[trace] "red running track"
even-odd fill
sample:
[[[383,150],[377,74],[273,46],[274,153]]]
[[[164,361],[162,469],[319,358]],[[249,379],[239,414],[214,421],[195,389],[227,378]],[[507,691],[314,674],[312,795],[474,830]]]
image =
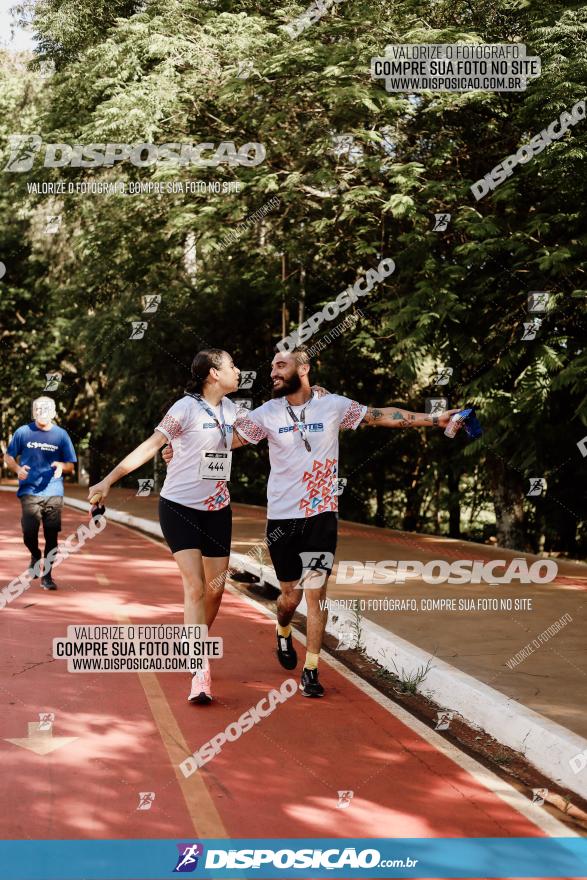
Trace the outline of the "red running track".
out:
[[[36,580],[28,591],[0,611],[3,651],[0,671],[2,791],[0,801],[4,839],[220,837],[519,837],[561,833],[562,827],[519,794],[340,667],[324,659],[320,670],[328,695],[322,700],[307,700],[296,694],[236,741],[227,743],[219,755],[187,780],[178,770],[179,763],[289,677],[274,658],[274,624],[266,612],[243,597],[227,592],[213,634],[224,638],[224,658],[213,663],[215,704],[204,707],[187,704],[188,673],[67,673],[65,661],[52,660],[52,638],[65,635],[68,624],[182,622],[181,586],[175,564],[166,547],[124,527],[109,523],[105,530],[55,570],[58,592],[44,592]],[[28,555],[20,539],[18,500],[10,494],[0,496],[0,583],[4,585],[27,568]],[[54,713],[54,751],[41,755],[6,740],[26,738],[28,722],[38,722],[40,712]],[[86,521],[83,514],[65,508],[62,539]],[[139,791],[156,793],[151,809],[138,811]],[[349,809],[336,808],[341,789],[354,792]]]

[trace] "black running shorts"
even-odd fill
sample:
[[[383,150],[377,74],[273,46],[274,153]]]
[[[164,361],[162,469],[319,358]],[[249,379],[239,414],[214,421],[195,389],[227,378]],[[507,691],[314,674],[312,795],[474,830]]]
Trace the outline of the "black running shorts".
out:
[[[61,515],[64,501],[63,496],[47,496],[27,494],[20,497],[22,511],[21,524],[24,532],[37,530],[42,520],[45,529],[50,529],[61,532]]]
[[[304,569],[311,569],[331,571],[337,543],[337,533],[338,515],[334,512],[327,512],[301,519],[269,519],[267,525],[267,534],[268,548],[277,577],[280,581],[289,582],[299,580]]]
[[[160,497],[159,502],[159,520],[164,537],[170,548],[172,553],[187,549],[197,549],[206,557],[228,557],[230,552],[232,525],[232,513],[230,505],[215,511],[205,511],[194,509]]]

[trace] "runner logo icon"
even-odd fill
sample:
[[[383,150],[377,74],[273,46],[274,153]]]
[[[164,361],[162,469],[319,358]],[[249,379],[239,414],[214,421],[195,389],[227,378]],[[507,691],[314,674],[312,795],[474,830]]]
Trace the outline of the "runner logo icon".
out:
[[[183,873],[194,872],[197,867],[199,858],[203,855],[204,848],[201,844],[187,843],[176,844],[179,853],[177,863],[172,872]]]
[[[348,809],[351,804],[351,799],[353,798],[354,792],[351,790],[346,790],[344,791],[338,791],[338,799],[337,808],[342,809]]]
[[[334,557],[333,552],[309,551],[299,553],[302,564],[303,570],[301,578],[295,589],[320,589],[325,582],[333,566]]]

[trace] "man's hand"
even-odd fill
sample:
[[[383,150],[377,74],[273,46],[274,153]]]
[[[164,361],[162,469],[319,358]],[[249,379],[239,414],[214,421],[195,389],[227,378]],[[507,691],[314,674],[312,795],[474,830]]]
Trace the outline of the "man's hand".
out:
[[[168,466],[172,459],[174,454],[173,449],[171,444],[166,444],[168,445],[164,446],[161,452],[161,455],[166,465]]]
[[[26,466],[19,466],[17,472],[17,476],[20,481],[23,481],[27,479],[31,467],[24,465]]]
[[[432,424],[445,429],[449,422],[451,417],[456,413],[460,411],[460,408],[455,409],[447,410],[437,416],[432,415]],[[459,425],[458,430],[463,426]]]
[[[55,469],[54,478],[59,479],[63,473],[64,464],[57,461],[51,462],[51,467]]]
[[[88,501],[90,501],[94,495],[99,495],[101,496],[100,500],[104,500],[108,495],[111,485],[109,479],[105,479],[100,482],[94,485],[89,487],[88,494]]]
[[[319,398],[329,395],[330,393],[329,391],[321,386],[317,385],[312,385],[311,389],[316,397]]]

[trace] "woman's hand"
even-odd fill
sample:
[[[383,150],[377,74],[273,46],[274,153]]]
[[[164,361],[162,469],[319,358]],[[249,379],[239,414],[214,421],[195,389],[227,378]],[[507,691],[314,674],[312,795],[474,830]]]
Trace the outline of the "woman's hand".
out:
[[[110,490],[111,486],[110,482],[106,478],[100,482],[94,485],[89,487],[88,494],[88,499],[90,502],[95,495],[99,495],[100,497],[98,501],[106,499]]]

